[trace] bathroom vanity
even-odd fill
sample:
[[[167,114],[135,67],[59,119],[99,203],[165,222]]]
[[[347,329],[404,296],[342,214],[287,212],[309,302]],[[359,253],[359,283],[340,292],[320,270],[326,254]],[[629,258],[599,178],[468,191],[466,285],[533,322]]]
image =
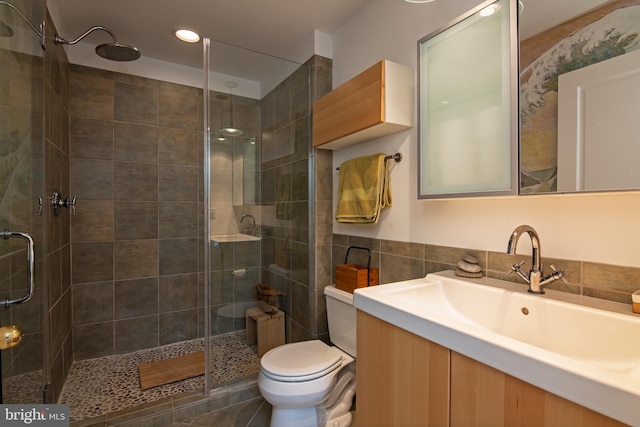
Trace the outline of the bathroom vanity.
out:
[[[466,280],[458,278],[451,272],[441,272],[419,279],[356,290],[354,300],[357,310],[357,421],[367,426],[525,426],[606,426],[637,425],[639,419],[640,389],[635,368],[639,349],[632,344],[617,348],[615,340],[627,340],[624,335],[614,338],[628,327],[636,329],[640,324],[640,318],[558,301],[548,296],[535,296],[519,291],[519,285],[492,279]],[[572,320],[560,317],[564,310],[580,310],[585,315],[569,312]],[[584,329],[581,337],[567,339],[566,334],[576,335],[571,328]],[[612,331],[603,337],[599,332]],[[601,331],[595,324],[605,325]]]
[[[357,421],[366,426],[440,426],[463,427],[492,425],[496,427],[531,426],[623,426],[624,424],[548,392],[458,353],[392,325],[362,311],[358,311],[357,318],[358,341],[357,376]]]

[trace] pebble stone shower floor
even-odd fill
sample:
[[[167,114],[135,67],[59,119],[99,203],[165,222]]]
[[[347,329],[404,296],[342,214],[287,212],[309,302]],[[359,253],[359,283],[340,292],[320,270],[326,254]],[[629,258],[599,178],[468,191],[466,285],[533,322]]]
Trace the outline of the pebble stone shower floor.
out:
[[[204,375],[141,391],[137,365],[204,350],[204,339],[196,339],[130,353],[74,362],[64,386],[59,403],[70,405],[70,421],[78,421],[134,407],[138,405],[158,400],[178,393],[191,392],[204,389]],[[260,368],[260,359],[257,354],[256,345],[248,346],[245,341],[245,330],[216,336],[210,339],[212,372],[211,388],[217,388],[247,379],[256,378]]]

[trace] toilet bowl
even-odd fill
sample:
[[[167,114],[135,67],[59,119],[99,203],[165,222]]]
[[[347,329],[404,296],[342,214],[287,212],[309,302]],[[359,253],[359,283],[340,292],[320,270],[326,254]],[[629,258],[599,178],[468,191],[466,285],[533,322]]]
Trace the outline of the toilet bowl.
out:
[[[352,416],[350,410],[355,392],[355,313],[352,294],[339,290],[332,286],[326,286],[325,291],[330,338],[335,346],[331,346],[319,340],[312,340],[282,345],[271,350],[262,357],[258,383],[261,394],[272,406],[271,427],[313,427],[320,426],[345,427],[350,425]],[[332,335],[332,330],[340,332]]]

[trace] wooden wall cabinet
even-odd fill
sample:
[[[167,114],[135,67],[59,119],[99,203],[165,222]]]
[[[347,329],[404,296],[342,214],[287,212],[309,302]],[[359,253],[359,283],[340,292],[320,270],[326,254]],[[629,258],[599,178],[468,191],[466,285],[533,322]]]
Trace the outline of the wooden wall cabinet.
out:
[[[624,426],[619,422],[520,380],[381,320],[362,311],[357,311],[357,424],[369,427],[418,427],[422,426],[479,427],[483,426],[502,427],[534,426],[539,427],[587,427]]]
[[[336,150],[365,141],[407,129],[413,126],[413,69],[390,61],[383,60],[363,72],[317,100],[313,104],[313,147]]]

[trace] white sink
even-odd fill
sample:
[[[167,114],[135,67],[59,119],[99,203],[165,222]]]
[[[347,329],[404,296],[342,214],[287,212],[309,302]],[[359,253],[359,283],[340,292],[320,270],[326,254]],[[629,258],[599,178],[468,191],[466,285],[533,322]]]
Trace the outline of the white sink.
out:
[[[545,295],[534,295],[526,293],[526,286],[493,279],[463,279],[450,272],[443,272],[428,275],[424,278],[366,288],[357,289],[354,295],[354,305],[359,309],[404,329],[570,400],[631,425],[640,425],[640,320],[640,316],[632,315],[630,305],[615,303],[548,290]]]

